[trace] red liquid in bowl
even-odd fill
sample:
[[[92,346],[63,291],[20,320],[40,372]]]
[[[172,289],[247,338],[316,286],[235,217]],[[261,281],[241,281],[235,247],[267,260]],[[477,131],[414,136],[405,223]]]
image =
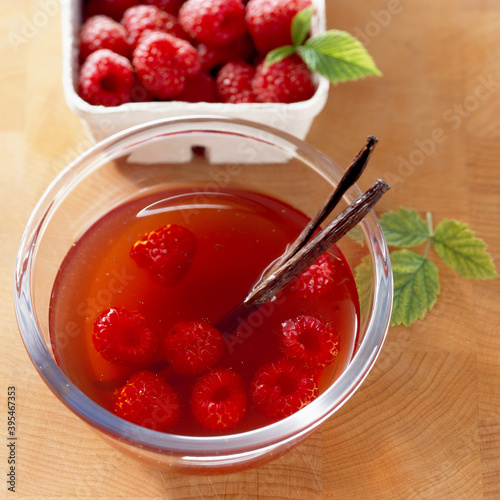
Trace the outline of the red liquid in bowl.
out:
[[[272,198],[251,192],[229,189],[216,193],[197,192],[195,188],[183,188],[155,193],[129,202],[115,209],[96,222],[74,244],[62,264],[54,285],[50,308],[50,328],[53,347],[58,363],[75,385],[100,405],[111,410],[115,392],[127,382],[134,370],[126,366],[106,361],[95,349],[92,342],[93,326],[100,313],[110,307],[124,307],[138,312],[161,325],[166,331],[179,321],[202,320],[213,323],[244,297],[269,264],[283,253],[288,243],[294,240],[308,221],[307,217],[290,206]],[[276,332],[280,332],[282,322],[302,314],[318,317],[335,325],[340,339],[339,354],[335,361],[318,374],[320,394],[337,378],[352,356],[359,324],[359,302],[353,275],[342,253],[335,245],[329,252],[334,264],[335,286],[328,293],[313,301],[285,295],[262,309],[262,314],[252,317],[234,333],[226,338],[224,353],[216,368],[231,368],[242,376],[247,388],[258,367],[282,356]],[[170,223],[188,227],[197,238],[196,254],[186,275],[175,285],[166,287],[152,281],[147,270],[139,268],[130,256],[130,248],[144,234]],[[181,404],[181,417],[171,433],[188,435],[211,435],[190,414],[189,403],[192,387],[198,376],[183,376],[172,373],[167,362],[156,362],[149,369],[161,375],[177,391]],[[272,420],[260,414],[249,399],[248,409],[241,422],[227,433],[242,432],[270,424]]]

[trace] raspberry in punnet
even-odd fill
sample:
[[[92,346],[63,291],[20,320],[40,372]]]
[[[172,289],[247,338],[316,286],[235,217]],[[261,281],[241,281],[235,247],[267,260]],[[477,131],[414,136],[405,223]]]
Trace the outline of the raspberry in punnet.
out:
[[[82,62],[92,53],[100,49],[108,49],[121,55],[128,57],[130,53],[130,48],[127,39],[127,33],[125,29],[121,24],[106,16],[100,15],[89,18],[82,26],[79,36],[79,49],[80,61]]]
[[[177,16],[180,8],[184,2],[184,0],[143,0],[142,4],[149,5],[153,5],[161,9],[170,14]]]
[[[184,90],[176,96],[176,100],[188,102],[209,102],[213,103],[219,101],[219,99],[214,78],[209,73],[202,72],[197,75],[192,77],[187,77],[186,80]]]
[[[144,87],[159,99],[170,99],[181,93],[184,89],[187,76],[193,76],[201,71],[197,51],[190,43],[163,32],[147,32],[141,37],[133,55],[133,64]]]
[[[136,312],[129,311],[123,308],[110,308],[102,312],[94,324],[93,336],[92,340],[95,348],[106,360],[120,364],[133,365],[140,365],[153,360],[157,353],[160,344],[159,333],[155,328],[151,327],[143,316]]]
[[[123,387],[117,391],[113,406],[113,410],[116,415],[138,425],[158,431],[168,431],[178,420],[180,413],[180,406],[178,396],[169,384],[150,370],[145,370],[135,373]]]
[[[322,296],[334,288],[334,278],[335,270],[333,262],[326,252],[324,253],[291,283],[290,287],[295,295],[307,299],[316,299]]]
[[[241,420],[246,412],[247,404],[247,397],[242,378],[239,374],[229,369],[220,369],[220,370],[209,372],[202,376],[196,383],[193,389],[191,400],[191,409],[195,417],[202,426],[208,429],[217,431],[230,429],[235,427]]]
[[[302,101],[309,99],[313,96],[316,90],[311,73],[303,61],[297,55],[292,55],[280,61],[268,66],[263,62],[257,67],[255,76],[252,85],[258,102],[290,103]]]
[[[255,55],[255,49],[251,40],[247,33],[243,37],[239,38],[228,45],[224,47],[212,47],[202,43],[199,43],[195,46],[199,55],[202,70],[208,72],[228,62],[239,61],[251,61]]]
[[[83,18],[86,19],[89,17],[96,15],[105,15],[112,18],[116,21],[120,21],[125,11],[129,8],[137,4],[139,0],[85,0],[83,7]]]
[[[271,50],[292,43],[291,34],[291,25],[293,17],[302,10],[312,5],[311,0],[250,0],[246,7],[246,23],[250,34],[258,51],[262,54],[266,54]]]
[[[194,39],[198,41],[214,47],[220,47],[225,46],[241,37],[246,33],[245,12],[245,8],[241,0],[187,0],[180,9],[179,15],[179,19],[183,27]]]
[[[132,91],[131,102],[150,102],[154,100],[153,95],[144,87],[137,74],[138,73],[134,73],[134,85]]]
[[[194,46],[187,42],[181,39],[174,37],[173,43],[176,47],[178,56],[184,64],[187,76],[195,76],[201,72],[201,65],[198,54]]]
[[[330,364],[335,360],[339,353],[339,338],[335,329],[331,323],[326,323],[315,317],[306,315],[302,315],[296,318],[288,320],[282,323],[281,341],[284,355],[292,358],[310,368],[319,368],[324,367]]]
[[[152,5],[136,5],[125,12],[121,22],[125,28],[129,35],[129,42],[132,48],[135,48],[140,37],[147,31],[158,31],[167,33],[182,39],[187,39],[188,36],[178,21],[176,17]]]
[[[177,373],[185,375],[194,375],[199,374],[214,366],[221,358],[224,347],[224,340],[221,333],[209,324],[203,321],[182,321],[173,326],[167,333],[163,342],[165,357],[169,362],[172,369]]]
[[[217,91],[222,101],[228,103],[251,103],[256,102],[256,97],[252,87],[252,81],[255,74],[255,67],[248,63],[243,61],[237,61],[225,64],[218,72],[216,80]]]
[[[314,372],[303,367],[294,361],[287,358],[282,358],[276,361],[269,363],[259,368],[250,386],[250,393],[252,401],[265,416],[272,418],[281,419],[289,416],[301,409],[315,399],[319,393],[318,385],[315,379]]]
[[[128,59],[107,49],[99,49],[88,56],[88,57],[81,67],[78,78],[78,93],[80,97],[92,105],[113,106],[117,106],[131,101],[132,90],[134,85],[134,77],[132,65]]]
[[[196,251],[196,239],[192,232],[187,228],[174,224],[168,224],[146,234],[134,243],[130,252],[132,258],[140,268],[144,268],[148,270],[152,279],[161,284],[168,286],[174,285],[187,273]]]

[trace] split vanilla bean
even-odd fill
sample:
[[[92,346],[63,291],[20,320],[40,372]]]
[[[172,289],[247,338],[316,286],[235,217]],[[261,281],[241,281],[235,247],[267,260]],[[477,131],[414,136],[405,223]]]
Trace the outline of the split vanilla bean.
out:
[[[299,249],[296,253],[286,260],[263,279],[256,284],[244,300],[218,320],[214,325],[222,334],[227,334],[235,330],[240,323],[264,304],[272,300],[286,285],[309,267],[315,260],[348,232],[361,222],[390,186],[383,181],[379,179],[364,193],[350,205],[325,228]]]
[[[379,179],[371,187],[349,206],[325,228],[287,260],[265,279],[252,289],[244,301],[244,305],[261,305],[270,300],[287,284],[305,270],[330,247],[358,224],[359,224],[381,197],[390,187],[384,181]]]
[[[309,240],[320,225],[328,216],[332,212],[348,189],[353,186],[363,172],[378,141],[375,136],[369,136],[365,145],[354,158],[342,177],[334,190],[321,208],[305,227],[296,239],[286,250],[278,260],[265,274],[270,275],[287,260],[291,258]]]

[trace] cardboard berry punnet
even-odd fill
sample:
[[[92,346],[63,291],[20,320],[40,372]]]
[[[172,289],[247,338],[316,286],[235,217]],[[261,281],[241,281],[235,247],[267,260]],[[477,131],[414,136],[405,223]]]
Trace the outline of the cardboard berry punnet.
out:
[[[284,131],[301,139],[305,138],[315,118],[322,110],[328,97],[329,81],[325,78],[314,74],[317,89],[313,97],[307,100],[290,104],[274,103],[214,103],[202,102],[196,103],[176,101],[136,102],[110,107],[92,105],[82,99],[76,92],[79,66],[78,39],[81,22],[81,0],[67,0],[62,2],[63,86],[66,99],[70,109],[81,118],[92,139],[97,142],[131,127],[152,121],[172,117],[202,115],[223,116],[231,118],[241,118]],[[326,30],[325,7],[325,0],[312,0],[316,10],[312,27],[312,34],[318,34]],[[180,152],[174,160],[181,162],[189,161],[191,157],[191,147],[198,144],[187,144],[185,152]],[[227,157],[217,160],[214,156],[211,161],[226,161]]]

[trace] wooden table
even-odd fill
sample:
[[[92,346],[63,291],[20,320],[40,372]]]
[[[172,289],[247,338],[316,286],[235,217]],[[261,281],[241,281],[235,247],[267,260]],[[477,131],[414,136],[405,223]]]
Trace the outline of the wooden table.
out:
[[[194,477],[164,473],[133,461],[111,448],[66,409],[45,386],[30,363],[19,336],[13,308],[12,276],[18,243],[29,214],[49,183],[68,161],[91,145],[78,118],[67,108],[62,94],[59,1],[20,0],[0,3],[2,74],[0,81],[1,214],[0,227],[0,289],[2,362],[0,366],[2,422],[0,436],[7,436],[7,386],[16,385],[17,451],[17,498],[79,497],[220,498],[347,499],[500,498],[500,382],[499,279],[484,282],[466,281],[439,263],[442,289],[436,308],[422,321],[409,328],[391,327],[381,357],[359,392],[311,438],[277,461],[247,472],[213,477]],[[381,140],[361,187],[366,187],[377,177],[384,177],[393,187],[377,209],[382,212],[403,205],[421,212],[431,211],[436,222],[446,217],[464,220],[488,243],[491,254],[500,263],[500,45],[500,3],[489,0],[371,0],[367,2],[328,0],[328,25],[356,34],[372,53],[385,76],[332,87],[327,106],[315,122],[307,140],[345,166],[369,133]],[[6,493],[7,449],[3,445],[0,455],[1,491]]]

